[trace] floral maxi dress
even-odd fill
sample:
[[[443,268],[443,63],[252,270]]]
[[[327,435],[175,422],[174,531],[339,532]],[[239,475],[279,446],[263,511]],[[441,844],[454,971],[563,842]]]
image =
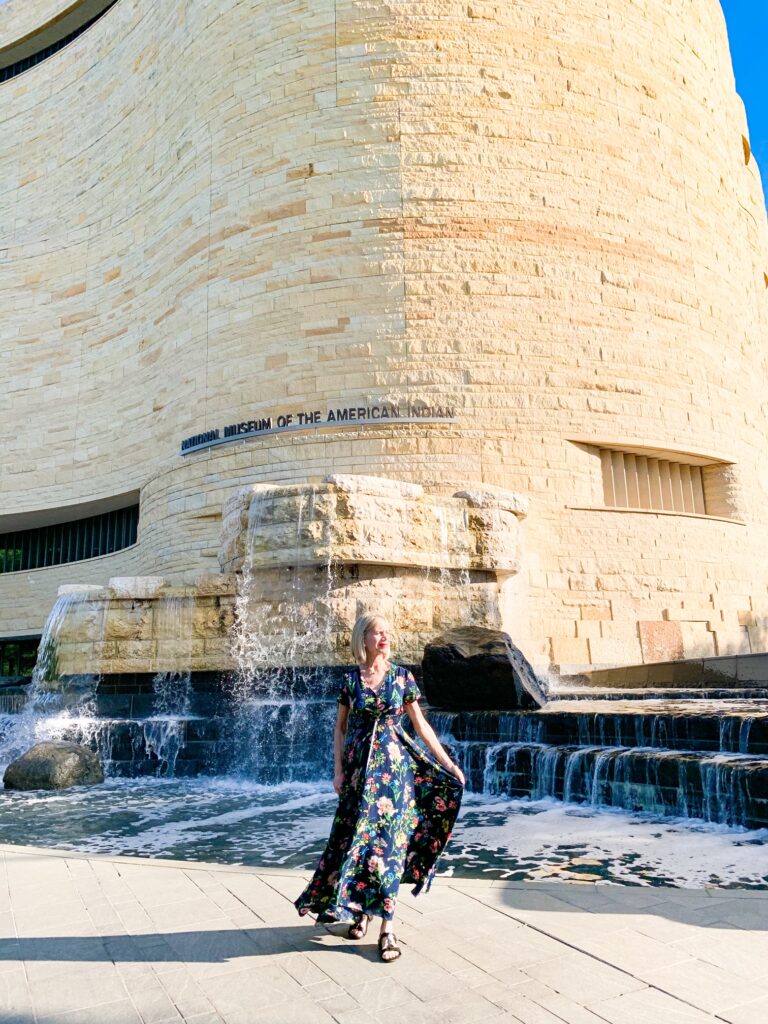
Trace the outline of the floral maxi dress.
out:
[[[311,911],[330,919],[351,920],[361,913],[393,919],[400,881],[415,883],[414,895],[430,887],[439,857],[451,834],[461,802],[462,784],[404,732],[401,724],[405,706],[421,696],[412,674],[404,668],[392,665],[376,693],[363,685],[358,668],[345,675],[338,700],[350,708],[346,740],[342,756],[343,783],[328,842],[310,883],[295,903],[300,915]]]

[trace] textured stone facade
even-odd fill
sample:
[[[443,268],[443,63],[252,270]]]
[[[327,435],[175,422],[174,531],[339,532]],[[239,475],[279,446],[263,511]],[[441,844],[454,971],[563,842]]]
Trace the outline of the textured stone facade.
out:
[[[359,0],[192,0],[180,6],[121,0],[94,26],[52,58],[0,86],[0,222],[7,225],[0,253],[0,445],[0,517],[66,506],[140,488],[141,520],[136,547],[92,562],[0,577],[0,635],[39,630],[60,584],[156,573],[179,585],[216,568],[222,504],[242,485],[318,482],[330,473],[391,476],[447,495],[485,485],[528,495],[521,587],[507,613],[510,633],[534,662],[566,669],[765,648],[767,591],[765,343],[768,320],[768,235],[759,175],[744,146],[747,122],[733,82],[724,21],[718,0],[522,0],[513,4]],[[600,473],[601,446],[699,454],[719,471],[727,516],[605,510]],[[455,417],[443,423],[327,426],[274,433],[179,456],[181,439],[233,422],[384,401],[450,407]],[[13,0],[0,32],[27,31],[32,10],[45,22],[57,6],[52,0]]]
[[[479,626],[497,627],[508,618],[509,605],[514,602],[521,559],[520,524],[528,504],[515,493],[479,489],[450,496],[428,493],[418,484],[361,475],[334,475],[318,484],[256,485],[240,489],[224,504],[220,558],[222,572],[240,574],[237,640],[241,663],[255,669],[283,664],[343,664],[349,660],[349,626],[363,610],[374,609],[387,618],[397,640],[398,656],[408,663],[418,663],[430,638],[457,622],[472,622]]]
[[[74,594],[81,598],[62,619],[53,661],[44,683],[50,688],[56,689],[58,677],[85,673],[100,674],[129,673],[171,673],[181,669],[191,671],[230,671],[233,667],[231,635],[235,620],[235,577],[216,576],[201,579],[195,587],[173,588],[161,577],[125,577],[110,579],[105,587],[61,587],[61,596]]]
[[[224,505],[219,559],[223,572],[334,564],[396,566],[417,570],[485,571],[504,578],[520,571],[520,520],[525,517],[528,503],[513,493],[478,489],[449,496],[426,493],[421,485],[359,475],[334,475],[314,485],[258,485],[239,489]]]

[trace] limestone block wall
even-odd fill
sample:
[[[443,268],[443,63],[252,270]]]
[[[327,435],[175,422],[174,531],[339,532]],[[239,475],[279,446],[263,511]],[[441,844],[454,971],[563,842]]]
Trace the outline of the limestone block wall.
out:
[[[53,607],[60,588],[74,583],[102,587],[111,576],[135,574],[141,560],[139,544],[131,548],[112,554],[74,563],[0,576],[0,592],[3,598],[0,620],[3,636],[18,636],[39,634],[48,614]]]
[[[224,505],[219,560],[223,573],[298,565],[323,566],[332,564],[402,566],[420,570],[482,570],[504,577],[519,571],[521,557],[519,519],[524,519],[528,503],[511,492],[480,490],[458,493],[451,497],[429,494],[419,485],[385,478],[356,475],[332,475],[319,484],[259,485],[239,489]]]
[[[54,661],[46,685],[55,690],[60,676],[83,674],[144,673],[171,673],[189,671],[230,671],[234,667],[231,636],[235,618],[235,577],[213,576],[199,580],[195,588],[173,588],[161,577],[119,577],[111,579],[104,587],[83,588],[78,600],[63,615],[55,640]],[[61,587],[62,596],[79,588]]]
[[[759,174],[747,152],[745,114],[734,87],[723,17],[717,0],[522,0],[513,4],[364,0],[192,0],[180,6],[121,0],[90,29],[53,57],[0,88],[0,219],[9,226],[0,255],[0,347],[0,518],[142,489],[138,548],[110,558],[126,573],[159,573],[180,584],[216,567],[222,503],[240,485],[319,481],[329,473],[393,476],[450,495],[473,485],[497,486],[529,495],[522,588],[509,605],[516,639],[535,663],[568,669],[760,646],[759,619],[768,614],[765,443],[768,238]],[[726,518],[604,510],[598,449],[617,444],[699,454],[733,465],[734,505]],[[455,411],[451,422],[278,432],[180,457],[180,439],[233,421],[380,401],[437,403]],[[23,614],[30,629],[39,628],[65,569],[79,581],[79,565],[40,571],[39,604]],[[13,620],[29,582],[0,575],[0,632]],[[49,17],[50,0],[29,0],[23,11]]]
[[[502,623],[511,581],[520,569],[520,522],[525,514],[525,503],[518,495],[498,490],[464,491],[450,497],[426,492],[422,486],[389,478],[335,474],[318,484],[254,485],[235,492],[224,505],[220,562],[223,572],[240,573],[235,640],[239,663],[247,673],[269,667],[348,663],[350,626],[361,613],[375,609],[387,618],[394,633],[397,657],[409,663],[420,662],[426,642],[459,621],[497,629]]]

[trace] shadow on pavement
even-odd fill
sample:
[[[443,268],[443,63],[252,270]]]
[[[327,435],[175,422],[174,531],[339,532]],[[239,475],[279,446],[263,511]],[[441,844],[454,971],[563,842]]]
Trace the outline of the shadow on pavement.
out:
[[[651,915],[684,925],[707,928],[768,931],[768,891],[752,889],[679,889],[660,887],[639,887],[575,885],[571,882],[546,882],[493,887],[493,891],[503,904],[504,912],[522,922],[538,928],[549,915],[584,914],[583,927],[588,928],[590,915],[621,915],[631,918]]]
[[[135,962],[221,963],[240,957],[256,957],[283,953],[319,951],[323,949],[323,939],[342,932],[304,926],[254,928],[157,933],[142,935],[113,935],[86,937],[24,937],[0,939],[0,963],[13,961],[110,962],[120,963]],[[373,942],[354,942],[332,945],[333,952],[349,953],[377,959],[375,937]]]

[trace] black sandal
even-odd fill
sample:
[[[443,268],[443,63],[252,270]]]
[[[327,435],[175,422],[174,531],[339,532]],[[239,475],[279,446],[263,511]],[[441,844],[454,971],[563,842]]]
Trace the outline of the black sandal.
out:
[[[370,919],[367,914],[361,914],[356,917],[354,922],[350,925],[347,934],[349,939],[354,940],[359,940],[365,937],[367,932]]]
[[[389,931],[380,935],[378,941],[380,959],[385,963],[389,963],[393,962],[400,957],[402,952],[398,944],[394,933]],[[385,956],[385,953],[390,953],[395,955]]]

